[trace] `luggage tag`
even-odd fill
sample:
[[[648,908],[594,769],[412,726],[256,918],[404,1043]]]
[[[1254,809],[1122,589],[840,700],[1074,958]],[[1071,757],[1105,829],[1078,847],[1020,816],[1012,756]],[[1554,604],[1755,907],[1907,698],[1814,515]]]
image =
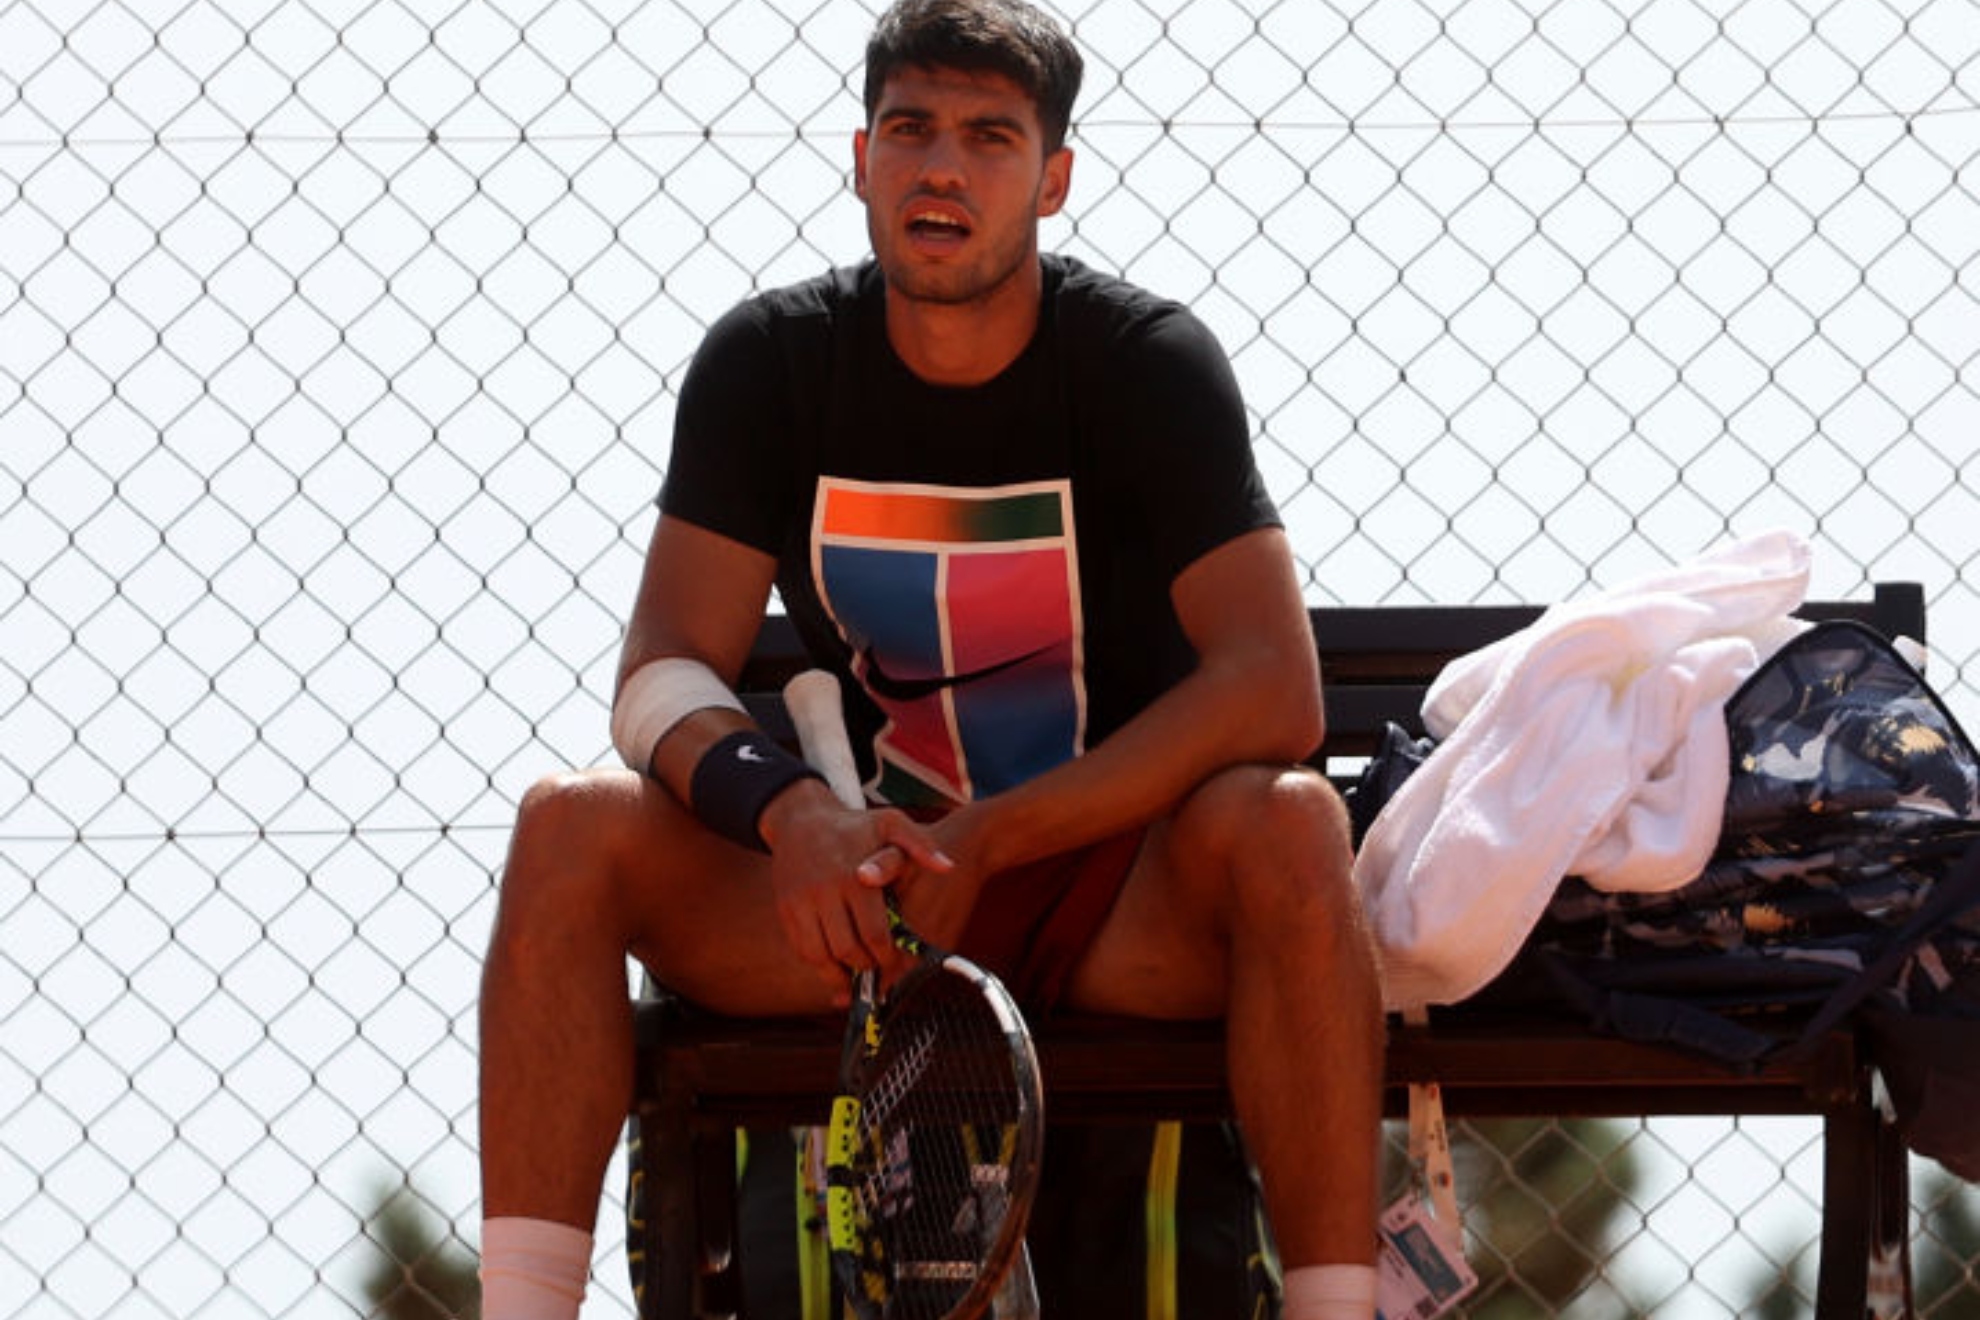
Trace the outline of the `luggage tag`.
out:
[[[1434,1083],[1409,1086],[1409,1154],[1418,1182],[1385,1210],[1378,1223],[1377,1295],[1379,1320],[1430,1320],[1443,1314],[1476,1287],[1478,1280],[1462,1252],[1462,1225],[1455,1192],[1455,1175],[1439,1088]]]
[[[1377,1285],[1378,1320],[1430,1320],[1443,1314],[1476,1287],[1477,1278],[1462,1255],[1445,1237],[1442,1229],[1420,1197],[1411,1192],[1390,1206],[1380,1220]]]

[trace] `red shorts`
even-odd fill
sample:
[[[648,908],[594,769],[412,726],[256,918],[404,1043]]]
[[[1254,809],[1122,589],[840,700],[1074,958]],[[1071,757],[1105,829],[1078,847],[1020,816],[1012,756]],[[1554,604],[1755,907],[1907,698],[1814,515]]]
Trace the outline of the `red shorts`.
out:
[[[1062,1001],[1073,971],[1107,918],[1141,846],[1146,831],[1135,829],[1073,851],[1041,859],[994,875],[986,883],[956,951],[999,977],[1027,1012],[1047,1012]]]

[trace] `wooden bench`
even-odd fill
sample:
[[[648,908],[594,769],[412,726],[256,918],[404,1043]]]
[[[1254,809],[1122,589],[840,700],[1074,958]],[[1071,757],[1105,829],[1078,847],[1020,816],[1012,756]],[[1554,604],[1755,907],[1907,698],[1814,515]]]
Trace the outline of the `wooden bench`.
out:
[[[1807,1057],[1740,1073],[1679,1050],[1598,1036],[1564,1016],[1514,1014],[1462,1005],[1434,1012],[1426,1026],[1392,1025],[1387,1063],[1387,1109],[1399,1115],[1410,1083],[1437,1082],[1451,1116],[1813,1115],[1823,1119],[1823,1212],[1815,1314],[1823,1320],[1862,1320],[1874,1251],[1893,1260],[1908,1228],[1907,1160],[1872,1101],[1872,1067],[1851,1033],[1833,1032]],[[636,1009],[638,1056],[634,1111],[640,1137],[632,1175],[640,1207],[628,1245],[643,1280],[642,1315],[660,1320],[733,1315],[739,1311],[734,1138],[736,1128],[822,1124],[835,1085],[841,1023],[837,1020],[738,1020],[708,1016],[659,998]],[[1321,767],[1350,780],[1340,760],[1371,755],[1388,720],[1416,730],[1425,687],[1447,662],[1533,622],[1540,610],[1523,606],[1322,607],[1311,612],[1322,655],[1329,733]],[[1222,1026],[1059,1016],[1037,1032],[1049,1116],[1056,1123],[1229,1117]],[[1879,584],[1868,602],[1813,602],[1801,611],[1809,618],[1850,618],[1924,642],[1924,596],[1917,583]],[[742,683],[756,713],[773,728],[781,717],[770,695],[805,662],[787,620],[768,619]]]

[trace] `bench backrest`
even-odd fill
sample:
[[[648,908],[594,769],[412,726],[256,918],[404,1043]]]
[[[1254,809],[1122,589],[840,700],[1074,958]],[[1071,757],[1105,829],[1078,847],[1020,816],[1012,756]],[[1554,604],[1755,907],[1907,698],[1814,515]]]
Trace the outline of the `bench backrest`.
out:
[[[1325,757],[1359,757],[1373,753],[1388,721],[1420,733],[1420,710],[1427,687],[1451,660],[1503,638],[1539,619],[1544,607],[1536,605],[1461,605],[1323,606],[1308,610],[1321,660],[1328,726]],[[766,619],[739,684],[754,713],[776,732],[785,727],[774,698],[784,682],[809,663],[789,619],[775,614]],[[1906,636],[1925,643],[1925,600],[1922,585],[1914,582],[1876,583],[1868,600],[1807,602],[1798,613],[1809,620],[1852,619],[1869,625],[1888,636]]]

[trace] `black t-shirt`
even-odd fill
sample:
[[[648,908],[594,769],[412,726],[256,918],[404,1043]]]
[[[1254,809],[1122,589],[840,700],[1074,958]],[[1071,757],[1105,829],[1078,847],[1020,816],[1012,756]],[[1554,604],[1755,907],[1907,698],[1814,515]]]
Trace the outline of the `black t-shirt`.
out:
[[[713,326],[682,384],[663,511],[777,556],[779,595],[818,661],[855,680],[869,699],[852,703],[855,731],[871,739],[884,797],[899,803],[954,803],[1009,787],[1096,744],[1189,670],[1195,661],[1169,603],[1172,579],[1207,550],[1278,519],[1254,465],[1240,392],[1221,347],[1188,310],[1065,257],[1047,256],[1040,326],[1024,352],[994,380],[969,388],[930,386],[903,365],[886,339],[883,280],[872,262],[751,298]]]

